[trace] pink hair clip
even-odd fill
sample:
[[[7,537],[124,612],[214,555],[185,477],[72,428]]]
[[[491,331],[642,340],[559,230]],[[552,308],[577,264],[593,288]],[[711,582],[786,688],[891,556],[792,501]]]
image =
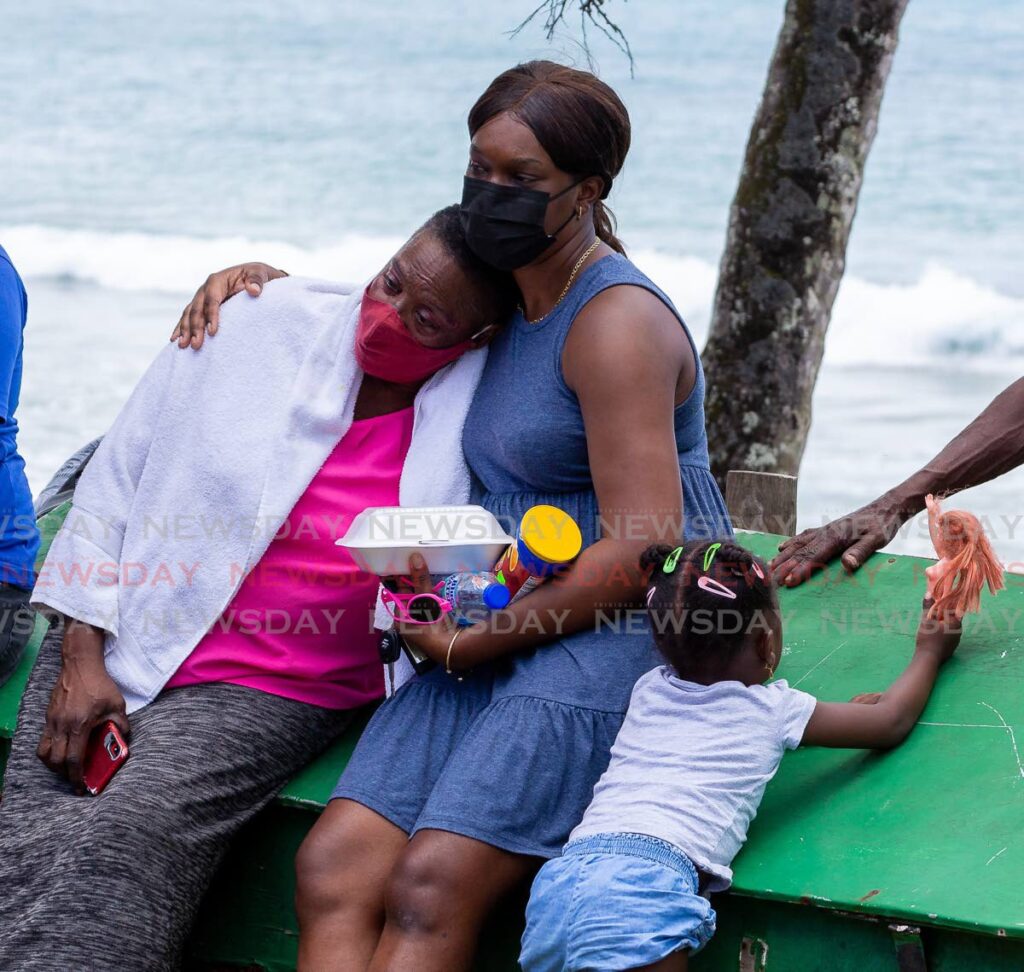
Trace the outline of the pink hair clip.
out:
[[[698,580],[697,585],[699,588],[716,595],[730,599],[736,599],[737,596],[735,592],[730,590],[716,580],[703,574]]]
[[[646,603],[648,608],[650,608],[651,602],[656,592],[656,587],[651,587],[647,593],[646,598]]]
[[[756,561],[752,561],[752,567],[754,572],[759,579],[763,581],[765,579],[765,575]]]

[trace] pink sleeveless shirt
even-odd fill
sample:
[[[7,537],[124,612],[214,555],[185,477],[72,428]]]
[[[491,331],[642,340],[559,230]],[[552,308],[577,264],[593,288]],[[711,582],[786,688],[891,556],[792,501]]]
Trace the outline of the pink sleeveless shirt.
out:
[[[336,709],[353,708],[380,697],[385,689],[372,621],[379,579],[358,569],[349,554],[333,542],[344,534],[355,515],[370,506],[397,505],[400,476],[412,434],[413,408],[400,411],[354,422],[305,490],[263,555],[244,580],[231,603],[169,681],[166,689],[211,682],[230,682],[318,706]]]

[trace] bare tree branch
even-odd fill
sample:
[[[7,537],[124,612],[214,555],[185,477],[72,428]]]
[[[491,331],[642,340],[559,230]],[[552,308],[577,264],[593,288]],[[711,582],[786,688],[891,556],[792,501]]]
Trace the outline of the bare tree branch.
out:
[[[558,27],[565,24],[566,13],[578,5],[580,16],[583,49],[591,69],[594,65],[587,36],[588,26],[594,26],[621,51],[626,55],[629,61],[631,77],[634,73],[635,61],[628,40],[620,27],[609,16],[605,8],[613,0],[544,0],[511,32],[511,36],[517,35],[543,13],[544,19],[543,27],[547,41],[552,40]]]

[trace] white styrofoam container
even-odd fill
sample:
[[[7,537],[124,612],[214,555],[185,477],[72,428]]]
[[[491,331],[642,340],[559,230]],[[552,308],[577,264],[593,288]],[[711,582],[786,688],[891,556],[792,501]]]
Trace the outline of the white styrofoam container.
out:
[[[461,571],[490,570],[514,538],[506,534],[495,517],[479,505],[427,507],[369,507],[356,516],[345,535],[335,543],[348,549],[359,568],[383,577],[408,574],[409,559],[415,552],[423,555],[431,575],[445,575]]]

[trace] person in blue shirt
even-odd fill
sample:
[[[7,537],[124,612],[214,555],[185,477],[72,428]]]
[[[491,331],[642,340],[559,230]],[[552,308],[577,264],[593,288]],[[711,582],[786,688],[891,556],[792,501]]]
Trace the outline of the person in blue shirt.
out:
[[[0,245],[0,685],[7,680],[17,665],[34,626],[34,614],[29,606],[29,596],[35,581],[34,563],[39,541],[34,518],[31,494],[16,440],[18,427],[15,414],[19,400],[22,371],[23,334],[27,316],[27,296],[22,282],[5,250]]]

